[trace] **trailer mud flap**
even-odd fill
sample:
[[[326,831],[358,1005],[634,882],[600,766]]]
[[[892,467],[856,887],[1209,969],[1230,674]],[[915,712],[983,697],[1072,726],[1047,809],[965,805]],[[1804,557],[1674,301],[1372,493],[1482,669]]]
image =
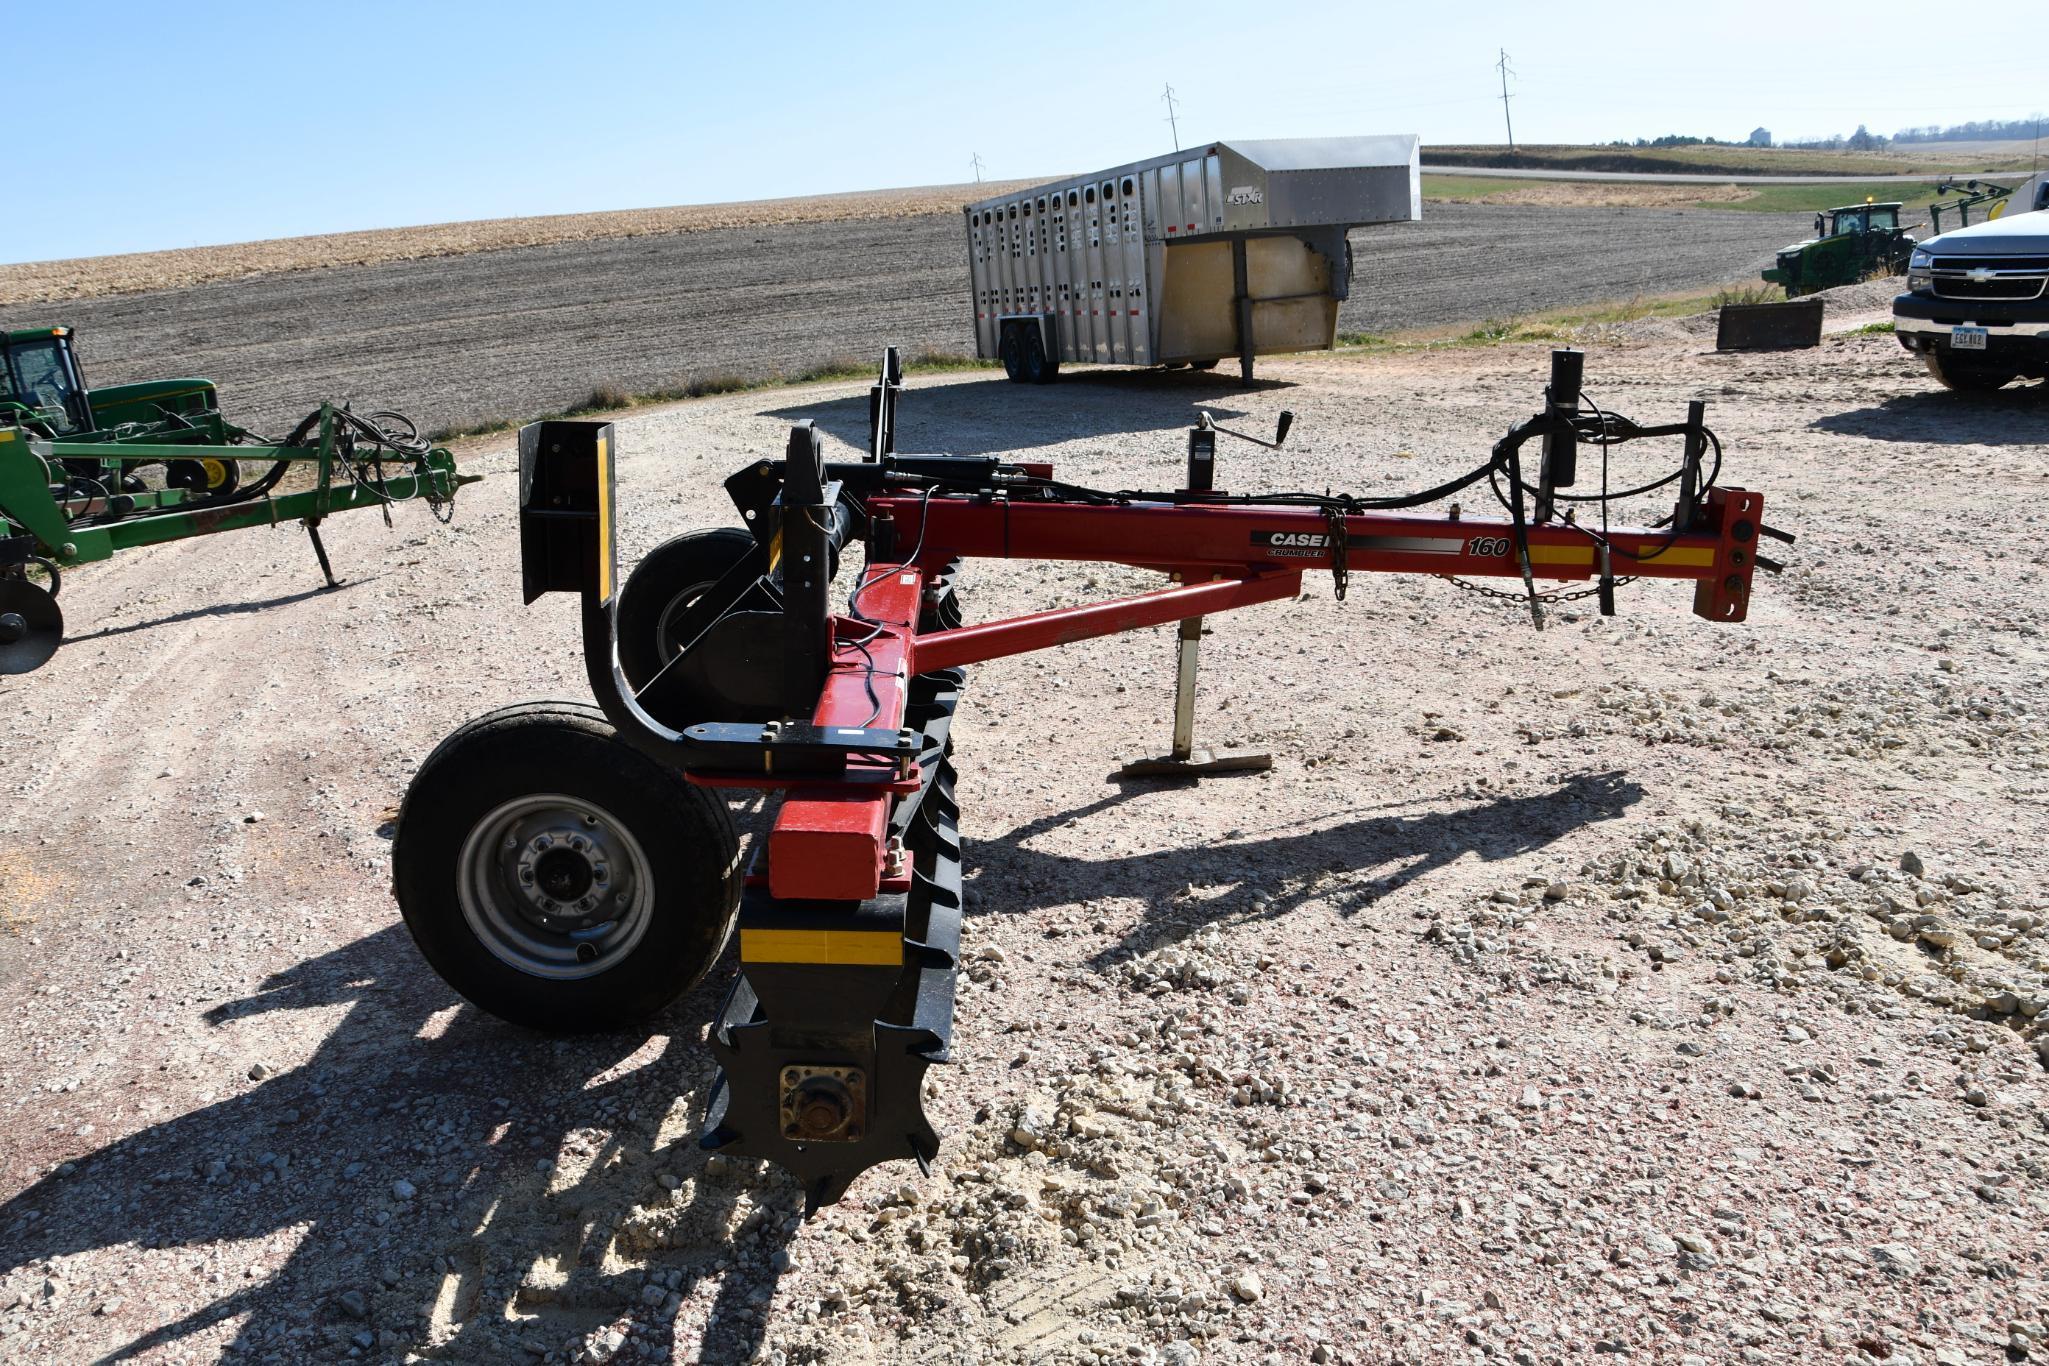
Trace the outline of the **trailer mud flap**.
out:
[[[710,1042],[723,1070],[713,1089],[701,1146],[727,1154],[770,1159],[793,1173],[805,1189],[807,1214],[840,1198],[852,1180],[872,1165],[909,1158],[928,1168],[940,1145],[922,1106],[925,1070],[948,1060],[961,933],[961,849],[947,733],[959,697],[960,673],[949,671],[917,678],[907,721],[922,732],[919,763],[928,781],[897,803],[890,830],[901,839],[909,888],[860,903],[776,901],[759,885],[744,894],[738,920],[742,969],[712,1028]]]

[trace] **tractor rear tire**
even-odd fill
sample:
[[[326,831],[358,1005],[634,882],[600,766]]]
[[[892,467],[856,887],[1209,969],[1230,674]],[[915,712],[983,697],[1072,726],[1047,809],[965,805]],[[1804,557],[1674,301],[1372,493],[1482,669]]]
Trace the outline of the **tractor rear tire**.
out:
[[[620,738],[594,706],[544,701],[505,708],[471,721],[444,740],[424,761],[404,800],[393,845],[393,887],[407,928],[434,971],[475,1007],[517,1025],[553,1034],[625,1028],[660,1012],[701,979],[718,957],[730,932],[740,889],[737,836],[721,801]]]
[[[752,534],[740,528],[716,528],[685,533],[657,546],[632,570],[621,589],[617,612],[618,652],[622,670],[635,693],[643,689],[687,642],[673,639],[673,628],[685,610],[755,546]]]
[[[1960,392],[1987,393],[1995,391],[2019,376],[2016,371],[1970,362],[1960,362],[1953,357],[1945,357],[1941,352],[1929,351],[1923,356],[1929,373],[1946,388]]]
[[[1033,384],[1049,384],[1057,378],[1059,367],[1058,359],[1046,355],[1038,328],[1032,328],[1024,332],[1024,344],[1021,368],[1024,381]]]
[[[181,489],[203,496],[232,494],[240,485],[240,471],[236,461],[212,456],[173,460],[167,465],[165,481],[167,487]]]

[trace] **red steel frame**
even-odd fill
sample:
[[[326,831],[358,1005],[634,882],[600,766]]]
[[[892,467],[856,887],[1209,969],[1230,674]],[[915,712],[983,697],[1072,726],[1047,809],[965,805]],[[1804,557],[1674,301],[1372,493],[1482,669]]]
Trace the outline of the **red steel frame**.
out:
[[[894,728],[902,725],[912,676],[1293,596],[1306,570],[1331,570],[1330,521],[1319,509],[1257,504],[1037,502],[886,494],[867,500],[868,515],[893,521],[896,543],[916,545],[915,560],[865,569],[854,605],[864,619],[835,617],[832,665],[812,719],[817,725]],[[768,838],[768,889],[778,899],[867,901],[895,877],[886,831],[894,793],[871,782],[806,785],[789,790]],[[1182,582],[1154,593],[922,634],[917,625],[927,582],[954,561],[977,557],[1112,562],[1168,572]],[[1617,575],[1694,580],[1696,614],[1725,623],[1744,619],[1764,501],[1753,491],[1714,489],[1704,507],[1707,530],[1678,533],[1620,528],[1605,533]],[[1514,528],[1505,521],[1361,514],[1343,517],[1349,572],[1521,577]],[[1532,575],[1547,580],[1588,580],[1600,572],[1596,538],[1581,528],[1551,521],[1525,530]]]

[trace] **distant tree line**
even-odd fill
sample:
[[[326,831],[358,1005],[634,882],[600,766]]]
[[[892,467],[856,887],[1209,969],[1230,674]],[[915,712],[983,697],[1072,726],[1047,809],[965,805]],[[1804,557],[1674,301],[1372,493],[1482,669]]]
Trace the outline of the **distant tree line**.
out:
[[[2045,124],[2045,119],[2036,118],[2009,120],[1981,120],[1943,127],[1933,125],[1904,129],[1895,134],[1892,141],[1900,143],[1915,143],[1944,141],[2033,139]]]
[[[1931,125],[1904,129],[1890,137],[1870,132],[1867,126],[1860,123],[1852,134],[1788,140],[1776,145],[1797,149],[1878,151],[1894,144],[1951,141],[2029,139],[2049,130],[2049,119],[2035,118],[2008,120],[1982,120],[1947,126]],[[1672,133],[1655,138],[1617,139],[1606,145],[1615,147],[1662,148],[1693,145],[1769,147],[1774,145],[1770,131],[1760,126],[1740,142]]]

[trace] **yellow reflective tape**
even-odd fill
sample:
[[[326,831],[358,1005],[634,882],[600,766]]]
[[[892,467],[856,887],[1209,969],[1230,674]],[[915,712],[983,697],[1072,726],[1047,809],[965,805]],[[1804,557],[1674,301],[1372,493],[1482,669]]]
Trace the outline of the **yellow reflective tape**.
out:
[[[742,962],[836,965],[893,966],[903,962],[903,939],[898,933],[886,931],[742,929],[740,955]]]
[[[15,431],[11,429],[0,430],[0,442],[10,442],[15,440]]]
[[[1548,546],[1534,545],[1529,548],[1529,555],[1532,565],[1544,564],[1551,565],[1591,565],[1593,561],[1593,549],[1589,546]]]
[[[613,563],[614,559],[610,518],[609,462],[606,437],[600,433],[596,444],[598,520],[598,595],[601,602],[612,598]]]
[[[1641,562],[1680,566],[1709,567],[1715,563],[1715,551],[1711,548],[1672,546],[1663,551],[1641,555]],[[1618,557],[1624,563],[1628,562],[1626,557]]]

